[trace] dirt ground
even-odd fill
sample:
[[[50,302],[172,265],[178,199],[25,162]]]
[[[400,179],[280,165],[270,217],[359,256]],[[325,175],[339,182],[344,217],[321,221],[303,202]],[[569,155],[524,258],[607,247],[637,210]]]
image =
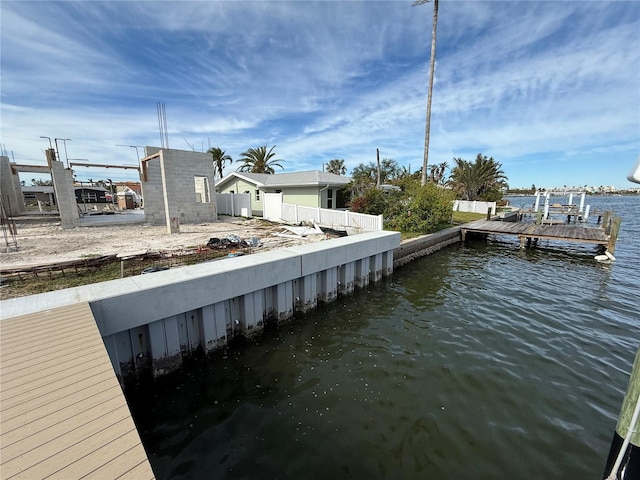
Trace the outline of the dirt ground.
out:
[[[180,225],[180,233],[169,234],[166,227],[133,222],[140,222],[144,218],[140,213],[136,217],[133,213],[125,217],[121,215],[97,216],[93,218],[86,216],[81,219],[81,226],[67,230],[61,229],[59,216],[27,215],[15,218],[17,250],[13,245],[13,236],[5,228],[0,251],[0,267],[5,268],[12,268],[42,265],[97,256],[116,254],[126,256],[161,251],[176,251],[206,245],[211,237],[222,238],[234,234],[246,239],[253,237],[259,238],[262,245],[259,250],[268,250],[324,240],[326,235],[312,235],[302,238],[287,238],[273,235],[285,231],[282,225],[261,220],[220,216],[218,222],[192,225]]]

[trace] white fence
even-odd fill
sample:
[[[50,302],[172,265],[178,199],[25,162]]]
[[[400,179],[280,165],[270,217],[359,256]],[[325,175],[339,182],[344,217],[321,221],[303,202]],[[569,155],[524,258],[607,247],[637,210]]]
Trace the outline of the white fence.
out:
[[[287,223],[314,222],[320,225],[333,228],[346,228],[349,232],[350,228],[354,233],[368,231],[383,231],[383,216],[361,214],[348,211],[309,207],[292,204],[282,203],[281,210],[281,220]]]
[[[453,211],[468,212],[480,213],[485,214],[491,209],[491,214],[495,216],[496,210],[496,202],[472,201],[458,200],[454,200]]]
[[[252,217],[251,199],[250,194],[216,194],[217,210],[218,214],[224,214],[234,216]]]

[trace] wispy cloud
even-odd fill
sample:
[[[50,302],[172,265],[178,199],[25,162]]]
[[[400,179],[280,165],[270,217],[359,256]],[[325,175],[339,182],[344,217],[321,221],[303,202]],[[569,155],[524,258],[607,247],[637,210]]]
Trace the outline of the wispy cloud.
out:
[[[375,159],[375,149],[416,171],[421,162],[424,134],[427,74],[431,24],[431,4],[411,8],[411,2],[390,1],[370,2],[203,2],[199,1],[67,2],[2,2],[2,127],[2,143],[22,161],[43,162],[44,135],[74,139],[67,145],[73,155],[97,163],[128,162],[134,153],[115,144],[157,145],[159,139],[155,102],[166,102],[171,146],[177,148],[220,146],[235,158],[249,147],[274,143],[288,171],[317,168],[332,158],[344,158],[349,168]],[[459,156],[471,158],[480,151],[501,161],[512,185],[587,183],[626,185],[626,172],[640,150],[640,2],[618,2],[457,1],[440,3],[436,81],[434,92],[430,158],[437,163]],[[605,173],[597,166],[605,157],[609,166]]]

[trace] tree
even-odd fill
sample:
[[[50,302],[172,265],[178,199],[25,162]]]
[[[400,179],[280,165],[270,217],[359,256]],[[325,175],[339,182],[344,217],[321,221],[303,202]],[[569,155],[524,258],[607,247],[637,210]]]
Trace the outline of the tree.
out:
[[[507,179],[502,170],[502,165],[491,158],[478,154],[474,163],[469,162],[461,158],[454,158],[455,165],[451,173],[450,178],[448,183],[461,198],[465,200],[473,200],[482,199],[488,201],[494,201],[499,200],[502,196],[501,190],[506,184]]]
[[[448,162],[443,162],[437,165],[433,163],[429,168],[429,181],[435,184],[444,184],[444,176],[446,169],[448,166]]]
[[[326,172],[331,173],[338,175],[346,175],[347,169],[345,165],[345,161],[342,159],[333,159],[328,162],[326,166]]]
[[[375,184],[377,183],[377,166],[373,161],[366,165],[361,163],[352,170],[352,180],[359,182],[363,182]],[[380,173],[381,183],[387,183],[399,176],[401,172],[401,169],[395,160],[385,158],[381,160],[380,169]]]
[[[218,147],[212,147],[206,152],[211,154],[213,161],[214,175],[218,174],[221,179],[223,176],[223,170],[226,162],[232,163],[232,159],[230,155],[227,155],[225,151]]]
[[[430,61],[427,105],[424,152],[421,183],[424,187],[427,181],[428,152],[429,148],[430,125],[433,82],[435,66],[436,48],[437,19],[438,17],[438,0],[434,0],[434,7],[432,27],[432,37]],[[429,2],[431,0],[416,0],[413,5],[416,6]]]
[[[267,151],[266,145],[256,148],[251,148],[241,154],[240,160],[244,163],[237,170],[241,172],[275,174],[274,165],[284,170],[284,168],[280,163],[283,160],[275,159],[275,153],[273,152],[275,145]]]
[[[53,181],[51,180],[47,180],[35,179],[35,178],[31,180],[33,186],[53,186]]]

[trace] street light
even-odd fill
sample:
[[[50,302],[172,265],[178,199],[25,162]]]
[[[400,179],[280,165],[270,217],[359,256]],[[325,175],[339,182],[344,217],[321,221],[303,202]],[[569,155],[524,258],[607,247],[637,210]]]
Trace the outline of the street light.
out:
[[[44,138],[49,140],[50,146],[50,148],[54,148],[53,147],[51,143],[51,138],[46,136],[40,136],[40,138]]]
[[[138,161],[138,165],[140,163],[140,159],[139,155],[138,148],[145,148],[142,146],[126,145],[122,144],[118,144],[115,146],[119,146],[126,147],[135,148],[137,156]]]

